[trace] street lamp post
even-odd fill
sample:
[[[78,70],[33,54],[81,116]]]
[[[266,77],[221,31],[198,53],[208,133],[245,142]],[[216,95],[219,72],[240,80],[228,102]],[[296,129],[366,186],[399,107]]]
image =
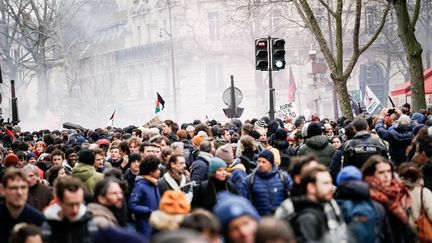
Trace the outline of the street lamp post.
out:
[[[169,27],[169,33],[166,29],[162,28],[160,30],[160,37],[162,37],[162,29],[170,38],[170,47],[172,76],[173,97],[174,105],[174,120],[177,120],[177,98],[176,91],[175,64],[174,53],[173,38],[172,23],[171,8],[171,4],[170,0],[166,0],[167,5],[168,9]]]

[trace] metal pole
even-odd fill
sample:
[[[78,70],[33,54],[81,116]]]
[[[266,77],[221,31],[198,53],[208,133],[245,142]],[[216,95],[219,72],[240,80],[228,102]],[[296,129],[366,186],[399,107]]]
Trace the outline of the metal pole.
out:
[[[170,40],[171,54],[171,58],[172,78],[173,93],[174,105],[174,119],[177,120],[177,103],[176,90],[175,67],[174,54],[173,37],[172,24],[171,9],[171,5],[170,0],[167,0],[168,9],[169,21]]]
[[[273,68],[272,61],[272,44],[271,42],[272,40],[270,36],[268,36],[268,53],[269,59],[268,64],[269,62],[269,69],[268,67],[269,73],[269,106],[270,104],[269,111],[269,116],[270,120],[274,120],[274,116],[275,112],[274,107],[274,91],[272,80],[272,66]]]
[[[17,99],[15,95],[15,87],[14,80],[11,80],[11,87],[12,105],[12,123],[13,125],[17,125],[19,123],[18,112]]]
[[[231,104],[232,114],[231,118],[237,118],[236,106],[235,99],[234,81],[234,77],[232,74],[231,77],[231,88],[230,86],[231,92]]]

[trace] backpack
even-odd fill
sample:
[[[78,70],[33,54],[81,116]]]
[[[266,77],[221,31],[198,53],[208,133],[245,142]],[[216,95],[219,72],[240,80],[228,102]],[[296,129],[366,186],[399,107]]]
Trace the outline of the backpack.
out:
[[[249,178],[248,184],[249,188],[249,198],[252,203],[253,201],[253,186],[255,179],[256,174],[256,170],[254,170],[251,174]],[[289,185],[288,187],[287,181],[286,181],[282,170],[278,170],[278,174],[281,181],[284,187],[285,192],[288,198],[290,196]]]
[[[349,166],[347,165],[352,165],[360,169],[367,159],[374,155],[380,155],[386,158],[389,158],[388,152],[386,146],[383,144],[380,145],[371,143],[367,141],[360,141],[355,139],[349,141],[344,145],[342,159],[342,167]]]
[[[380,242],[381,227],[380,220],[380,216],[376,209],[371,200],[362,200],[358,201],[350,200],[345,200],[343,201],[339,201],[340,207],[346,223],[350,238],[354,238],[359,243],[376,243]]]

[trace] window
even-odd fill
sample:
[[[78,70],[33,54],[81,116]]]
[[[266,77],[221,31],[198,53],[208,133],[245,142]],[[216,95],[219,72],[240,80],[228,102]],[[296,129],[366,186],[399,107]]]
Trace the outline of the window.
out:
[[[212,40],[219,40],[220,38],[220,21],[219,12],[208,12],[209,31],[209,38]]]
[[[208,63],[207,66],[207,89],[209,90],[218,91],[222,89],[223,87],[223,67],[222,63]]]

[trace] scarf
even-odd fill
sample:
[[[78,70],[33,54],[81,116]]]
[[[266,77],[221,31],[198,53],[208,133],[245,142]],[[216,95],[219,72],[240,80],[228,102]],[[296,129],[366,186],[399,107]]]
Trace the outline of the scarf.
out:
[[[184,186],[186,183],[186,177],[183,175],[181,175],[181,179],[180,184],[179,186],[175,179],[171,176],[169,172],[168,172],[166,173],[165,173],[163,177],[164,177],[166,181],[171,188],[176,191],[181,191],[181,189],[180,188]]]
[[[372,199],[381,203],[403,223],[405,224],[408,223],[408,214],[407,212],[411,206],[411,200],[407,190],[403,184],[399,180],[393,179],[388,187],[380,181],[372,176],[368,176],[363,179],[369,184],[371,197]]]

